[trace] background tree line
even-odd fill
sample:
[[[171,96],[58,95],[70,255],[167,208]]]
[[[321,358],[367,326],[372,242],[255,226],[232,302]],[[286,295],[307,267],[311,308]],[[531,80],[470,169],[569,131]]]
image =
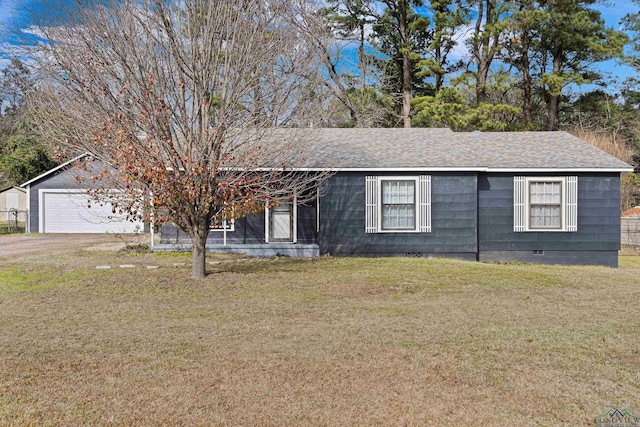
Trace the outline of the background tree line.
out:
[[[309,37],[313,38],[325,57],[327,85],[330,94],[323,126],[352,127],[448,127],[455,131],[538,131],[567,130],[628,162],[636,164],[640,161],[640,91],[637,74],[611,87],[613,78],[602,71],[601,64],[607,61],[630,65],[640,72],[640,14],[629,14],[622,20],[620,30],[608,27],[596,7],[596,0],[396,0],[330,0],[311,6],[306,1],[298,14],[314,24],[307,24]],[[623,208],[639,203],[637,175],[627,173],[624,177]]]
[[[624,20],[627,32],[607,27],[595,5],[595,0],[514,1],[508,0],[434,0],[429,3],[418,0],[328,0],[325,7],[305,5],[301,15],[317,21],[310,33],[329,55],[330,64],[336,72],[327,74],[336,97],[347,111],[342,115],[337,107],[326,125],[349,126],[448,126],[455,130],[554,130],[581,121],[599,119],[602,115],[598,108],[618,107],[615,114],[634,110],[637,93],[634,81],[629,81],[619,93],[605,95],[603,90],[580,91],[581,96],[570,96],[580,86],[587,84],[593,87],[610,83],[597,66],[604,61],[615,60],[637,65],[638,56],[625,53],[625,47],[634,44],[628,34],[638,34],[637,15],[628,15]],[[371,90],[375,92],[378,107],[392,110],[382,114],[371,109]],[[609,122],[622,118],[609,116]],[[319,14],[308,9],[316,7]]]
[[[295,125],[302,127],[448,127],[456,131],[568,130],[604,147],[621,147],[616,154],[628,162],[640,162],[640,94],[637,75],[604,90],[611,82],[598,65],[611,60],[628,64],[640,71],[640,22],[638,13],[626,15],[621,24],[624,31],[608,27],[595,7],[597,0],[431,0],[329,0],[322,2],[290,0],[290,17],[321,64],[323,82],[299,102],[321,102],[320,114],[297,118]],[[26,105],[29,94],[35,87],[33,74],[15,58],[0,74],[0,184],[23,182],[52,166],[51,149],[34,136]],[[632,185],[625,205],[639,202]],[[630,175],[624,178],[632,184],[638,179]]]
[[[38,138],[33,128],[27,104],[28,95],[34,90],[35,82],[29,69],[19,60],[14,58],[0,73],[0,188],[20,184],[55,166],[52,148]]]

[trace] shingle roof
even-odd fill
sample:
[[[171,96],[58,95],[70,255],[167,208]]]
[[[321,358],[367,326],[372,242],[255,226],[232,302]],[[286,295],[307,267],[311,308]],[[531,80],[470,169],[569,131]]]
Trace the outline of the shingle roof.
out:
[[[482,153],[487,166],[491,168],[556,168],[560,169],[583,168],[631,168],[628,164],[602,151],[574,136],[566,132],[557,131],[553,132],[506,132],[472,133],[466,135],[469,146]]]
[[[309,168],[380,169],[443,168],[514,169],[597,169],[632,170],[631,166],[565,132],[453,132],[449,129],[435,128],[366,128],[351,128],[347,129],[316,129],[307,131],[313,135],[312,141],[300,149],[304,159],[304,166]]]
[[[26,192],[27,191],[19,187],[15,186],[6,186],[8,187],[0,188],[0,193],[4,192],[8,190],[14,189],[18,190],[22,192]]]

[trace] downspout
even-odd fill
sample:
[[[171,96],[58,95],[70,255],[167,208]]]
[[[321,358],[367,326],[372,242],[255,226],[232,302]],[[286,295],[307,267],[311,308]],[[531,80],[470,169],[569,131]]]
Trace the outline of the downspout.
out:
[[[227,245],[227,222],[226,218],[223,222],[223,247],[226,247]]]
[[[155,230],[154,221],[154,206],[152,193],[150,193],[151,201],[150,223],[150,239],[151,237],[150,245],[150,249],[153,249],[154,245],[154,228]]]
[[[31,184],[28,184],[26,190],[26,196],[27,200],[25,209],[26,211],[26,220],[25,233],[30,233],[31,231],[31,215],[30,217],[31,208],[30,210],[31,204]]]

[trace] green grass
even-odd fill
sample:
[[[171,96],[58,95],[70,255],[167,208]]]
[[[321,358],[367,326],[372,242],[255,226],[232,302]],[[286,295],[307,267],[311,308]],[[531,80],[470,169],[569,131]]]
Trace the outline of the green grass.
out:
[[[315,260],[280,259],[211,265],[206,279],[190,279],[190,266],[174,267],[173,262],[189,262],[190,254],[152,254],[134,251],[94,253],[79,249],[34,257],[38,262],[0,261],[0,425],[160,424],[227,425],[584,425],[611,408],[628,408],[634,415],[640,413],[640,349],[638,338],[640,327],[640,257],[620,257],[620,268],[490,264],[441,259],[394,259],[322,258]],[[97,271],[95,265],[114,265],[136,263],[137,269]],[[211,259],[230,259],[238,256],[210,254]],[[141,268],[150,264],[161,265],[157,271]]]

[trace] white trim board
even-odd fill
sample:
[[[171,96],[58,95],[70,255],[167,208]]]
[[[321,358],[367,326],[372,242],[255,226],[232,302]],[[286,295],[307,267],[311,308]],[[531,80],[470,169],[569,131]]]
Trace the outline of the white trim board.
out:
[[[287,168],[286,170],[292,172],[298,171],[303,172],[390,172],[396,173],[411,172],[483,172],[506,173],[556,173],[560,174],[573,173],[612,173],[633,172],[634,168],[631,167],[627,168],[494,168],[477,166],[479,167],[396,167],[392,168],[382,167],[356,167],[352,168],[348,167],[328,168],[316,167],[318,168]],[[258,168],[254,171],[282,171],[285,169],[279,168]]]
[[[488,168],[486,172],[507,173],[595,173],[610,173],[633,172],[634,168],[519,168]]]
[[[335,168],[319,167],[288,168],[287,171],[313,172],[394,172],[483,172],[510,173],[611,173],[634,172],[634,167],[622,168],[596,168],[592,167],[578,168],[537,168],[533,167],[515,168],[496,168],[484,166],[463,166],[459,167],[455,166],[438,166],[428,167],[339,167]],[[89,153],[85,153],[70,160],[20,185],[20,187],[25,187],[57,171],[86,156],[92,155]],[[255,171],[284,171],[284,168],[256,168]],[[170,166],[166,170],[173,170]]]
[[[54,168],[49,170],[38,176],[20,185],[20,187],[25,187],[36,181],[37,181],[61,169],[62,169],[71,164],[86,156],[90,155],[89,153],[85,153],[74,158]]]
[[[31,188],[29,185],[26,189],[26,213],[26,233],[30,233],[32,231],[31,228]]]

